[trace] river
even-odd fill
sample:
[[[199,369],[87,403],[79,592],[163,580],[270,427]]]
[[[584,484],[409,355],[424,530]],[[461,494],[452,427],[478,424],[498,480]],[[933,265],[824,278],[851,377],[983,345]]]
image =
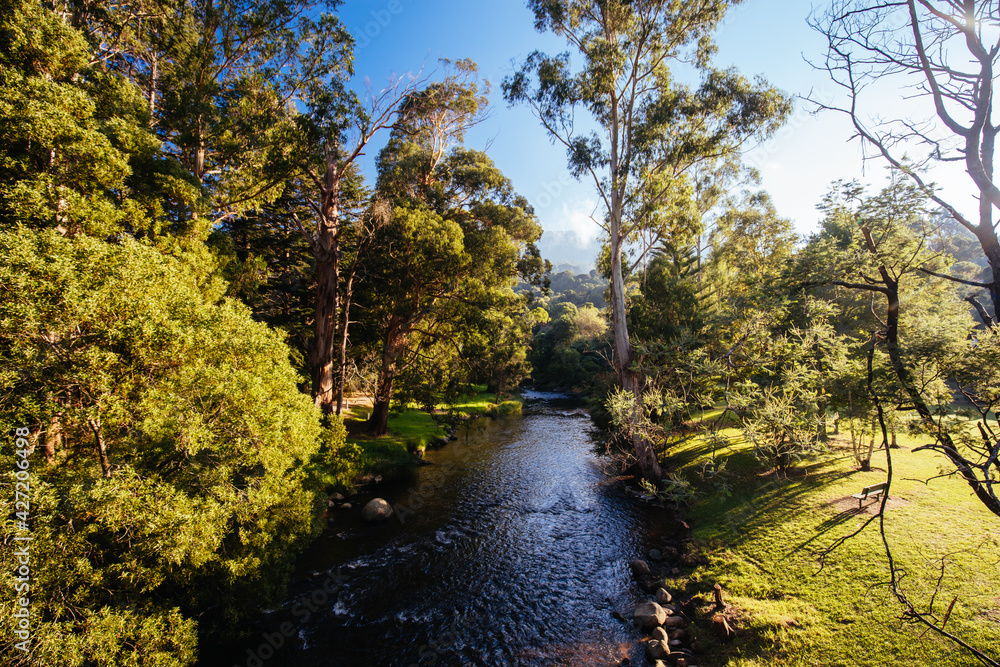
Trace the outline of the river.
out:
[[[527,392],[524,416],[474,420],[448,447],[429,451],[412,484],[378,492],[392,504],[404,509],[402,518],[375,525],[361,523],[356,509],[335,511],[332,524],[301,558],[299,575],[285,607],[268,614],[259,638],[223,664],[314,667],[465,666],[617,665],[626,655],[638,664],[637,631],[611,614],[616,610],[626,615],[643,597],[628,571],[630,561],[648,552],[648,527],[670,522],[626,497],[611,480],[612,462],[596,453],[594,424],[575,402],[559,395]]]

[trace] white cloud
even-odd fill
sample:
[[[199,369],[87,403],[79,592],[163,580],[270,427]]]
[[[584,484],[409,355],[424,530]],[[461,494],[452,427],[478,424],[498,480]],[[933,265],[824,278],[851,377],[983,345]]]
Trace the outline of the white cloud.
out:
[[[603,231],[594,221],[591,216],[600,217],[600,212],[597,208],[597,203],[592,199],[584,199],[571,203],[563,202],[559,211],[553,216],[553,220],[543,222],[543,226],[547,231],[556,232],[572,232],[568,234],[560,234],[559,236],[567,241],[571,240],[579,248],[591,246],[595,240],[599,238]]]

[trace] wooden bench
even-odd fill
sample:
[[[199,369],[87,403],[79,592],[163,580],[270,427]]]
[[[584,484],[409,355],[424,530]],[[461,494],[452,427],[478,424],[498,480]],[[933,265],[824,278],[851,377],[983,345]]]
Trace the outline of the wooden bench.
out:
[[[864,501],[869,498],[872,497],[876,498],[884,493],[887,485],[884,481],[883,483],[876,484],[874,485],[864,487],[861,493],[851,495],[851,497],[859,499],[859,509],[861,509]]]

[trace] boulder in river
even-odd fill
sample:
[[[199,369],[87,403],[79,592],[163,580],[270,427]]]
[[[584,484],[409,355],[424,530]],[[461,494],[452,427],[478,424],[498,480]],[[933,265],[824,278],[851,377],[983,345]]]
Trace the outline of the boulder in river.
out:
[[[638,605],[635,609],[633,614],[633,618],[642,630],[649,630],[663,624],[667,620],[667,615],[664,609],[658,604],[654,602],[646,602]]]
[[[393,511],[388,502],[380,498],[375,498],[367,503],[362,510],[361,515],[363,520],[371,522],[378,521],[383,521],[388,519],[393,515]]]
[[[669,639],[666,631],[661,627],[657,627],[653,629],[652,638],[658,640],[667,641],[669,645]]]
[[[651,660],[661,660],[666,658],[671,653],[666,643],[660,640],[653,639],[645,641],[645,649],[647,657]]]
[[[644,560],[636,559],[630,562],[630,568],[635,576],[649,576],[651,573],[649,566]]]
[[[681,616],[674,615],[666,616],[666,610],[663,610],[665,615],[664,622],[661,624],[668,628],[672,629],[684,626],[686,624],[686,620]]]
[[[656,600],[659,604],[663,605],[668,604],[672,602],[672,596],[666,589],[661,587],[656,592]]]

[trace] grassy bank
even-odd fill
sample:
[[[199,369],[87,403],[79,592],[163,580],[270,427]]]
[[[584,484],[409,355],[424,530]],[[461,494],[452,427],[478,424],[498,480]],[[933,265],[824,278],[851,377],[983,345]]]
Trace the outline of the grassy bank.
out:
[[[830,451],[803,462],[788,479],[766,474],[735,430],[727,430],[731,442],[714,452],[717,462],[725,462],[726,473],[714,479],[701,473],[703,463],[712,459],[711,444],[702,437],[691,438],[672,451],[697,494],[688,512],[695,538],[707,557],[707,563],[684,572],[673,584],[710,595],[712,584],[721,583],[736,616],[737,637],[724,644],[703,629],[697,636],[709,664],[755,667],[767,665],[965,665],[980,664],[943,638],[900,620],[901,607],[888,589],[888,566],[876,519],[864,532],[844,543],[820,564],[820,552],[855,530],[877,510],[877,503],[861,511],[851,495],[884,480],[885,452],[876,452],[873,472],[857,471],[848,442],[832,441]],[[884,523],[896,562],[906,570],[901,587],[917,606],[926,610],[933,599],[933,611],[940,620],[954,597],[947,629],[995,657],[1000,656],[1000,522],[972,496],[967,486],[953,477],[929,480],[948,468],[944,458],[929,452],[910,452],[927,439],[902,438],[893,451],[894,481]],[[932,597],[942,561],[945,566],[940,593]]]
[[[362,423],[371,409],[363,405],[355,405],[347,412],[345,421],[349,429],[348,441],[358,445],[362,451],[358,469],[362,477],[381,476],[383,480],[401,478],[410,473],[416,463],[412,452],[421,446],[427,447],[436,439],[446,436],[446,427],[433,416],[443,416],[450,412],[469,417],[485,415],[496,416],[520,412],[520,401],[505,401],[497,404],[495,395],[485,391],[486,387],[482,384],[476,391],[450,405],[441,404],[436,407],[434,415],[419,409],[414,405],[407,406],[403,411],[390,415],[388,422],[388,435],[378,438],[367,437],[362,431]]]

